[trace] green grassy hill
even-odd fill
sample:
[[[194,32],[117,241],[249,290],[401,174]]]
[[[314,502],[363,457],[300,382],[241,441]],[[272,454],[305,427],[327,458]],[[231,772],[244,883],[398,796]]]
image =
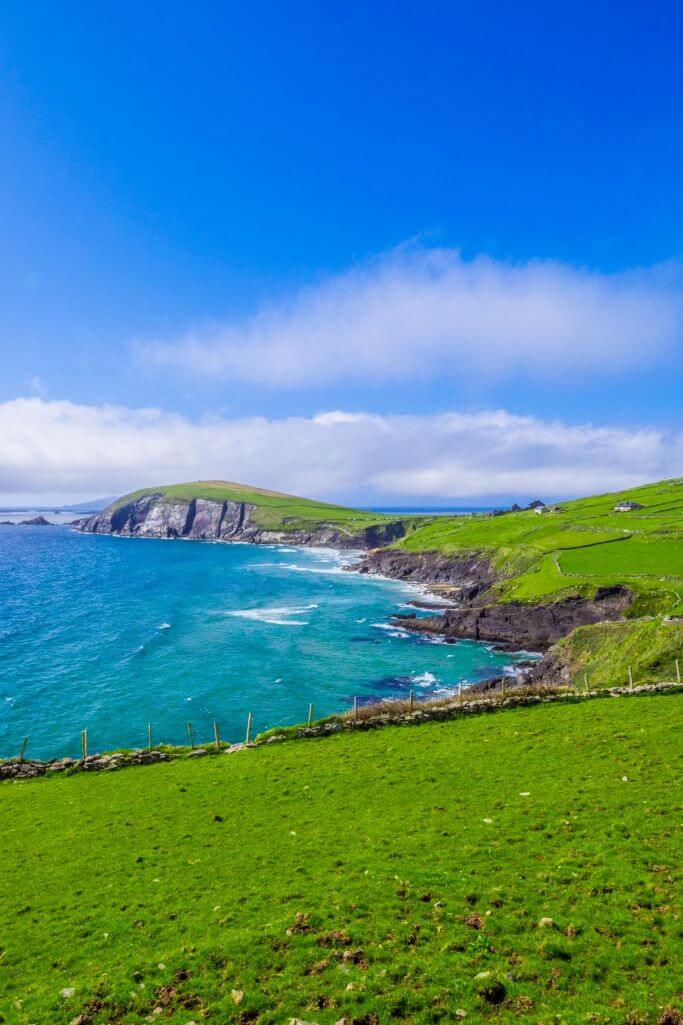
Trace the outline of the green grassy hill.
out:
[[[248,752],[92,775],[85,773],[0,785],[0,1020],[7,1025],[125,1025],[150,1021],[180,1025],[204,1022],[275,1025],[296,1017],[319,1025],[452,1022],[481,1023],[539,1022],[572,1025],[672,1025],[682,1019],[664,1008],[677,1002],[678,921],[675,891],[678,857],[675,827],[677,760],[680,756],[681,699],[674,694],[530,708],[452,722],[261,747]]]
[[[251,520],[264,529],[283,530],[310,529],[324,524],[328,524],[352,531],[392,521],[395,517],[335,505],[226,481],[198,481],[185,483],[144,488],[121,497],[113,504],[114,509],[150,494],[161,494],[171,502],[189,502],[199,498],[221,502],[225,501],[244,502],[257,506]]]
[[[678,478],[616,493],[561,503],[540,515],[530,510],[497,517],[477,516],[435,519],[415,530],[396,545],[409,551],[436,550],[457,553],[472,549],[488,554],[503,578],[493,591],[497,600],[537,602],[551,601],[572,595],[591,596],[601,585],[624,584],[638,596],[629,614],[635,616],[662,613],[683,616],[683,478]],[[643,508],[617,513],[613,508],[622,501],[635,501]]]

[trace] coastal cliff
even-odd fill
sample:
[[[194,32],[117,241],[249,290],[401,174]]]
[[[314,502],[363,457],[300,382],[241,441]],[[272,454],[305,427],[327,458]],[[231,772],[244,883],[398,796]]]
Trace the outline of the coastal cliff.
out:
[[[453,602],[453,607],[447,608],[439,615],[419,617],[414,613],[396,615],[395,620],[401,627],[414,632],[441,636],[448,640],[471,639],[497,643],[516,649],[545,650],[578,627],[622,618],[633,597],[626,587],[600,587],[592,598],[569,597],[552,602],[537,604],[498,600],[491,588],[501,576],[481,553],[450,555],[439,552],[415,552],[387,550],[366,553],[354,569],[363,574],[377,574],[430,586]]]
[[[189,499],[175,498],[160,490],[117,501],[102,512],[77,522],[77,529],[85,533],[109,534],[130,537],[224,541],[240,541],[258,544],[287,544],[355,549],[368,548],[389,544],[405,535],[405,525],[399,519],[365,525],[347,524],[283,516],[278,525],[266,526],[259,517],[261,506],[256,502],[194,497]]]
[[[680,643],[682,577],[680,551],[683,480],[676,478],[617,493],[570,501],[550,508],[538,504],[502,515],[392,517],[223,481],[203,481],[143,489],[117,500],[104,512],[78,522],[80,531],[134,537],[169,538],[332,547],[365,551],[350,570],[424,585],[443,601],[415,602],[433,610],[431,615],[412,613],[395,618],[404,629],[449,640],[474,639],[517,650],[526,649],[547,653],[528,676],[531,682],[546,683],[564,679],[600,679],[600,685],[621,684],[626,670],[637,668],[640,678],[658,679],[664,665],[670,679],[683,655]]]

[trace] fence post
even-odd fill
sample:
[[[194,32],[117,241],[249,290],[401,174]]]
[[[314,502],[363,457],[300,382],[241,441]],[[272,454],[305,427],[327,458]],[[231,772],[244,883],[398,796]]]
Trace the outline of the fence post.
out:
[[[221,745],[219,728],[218,723],[214,720],[213,726],[216,749],[219,750]]]
[[[24,755],[27,745],[28,737],[24,737],[23,740],[19,757],[19,763],[23,762]]]
[[[680,671],[679,660],[677,659],[675,660],[676,668],[676,675],[677,681],[680,685],[681,681],[681,675]]]
[[[411,688],[409,695],[409,707],[410,713],[412,713],[414,709],[414,692]]]
[[[247,719],[246,734],[245,743],[247,746],[250,742],[251,736],[251,732],[253,716],[249,711]]]
[[[587,694],[589,690],[588,678],[587,677],[587,673],[584,673],[584,678],[585,690]]]
[[[147,734],[148,732],[148,750],[152,751],[152,724],[148,722]]]
[[[353,705],[354,721],[357,721],[358,713],[357,696],[354,696],[353,701]]]
[[[633,679],[631,667],[629,666],[628,668],[629,686],[630,689],[633,689]]]
[[[87,728],[81,731],[82,756],[83,760],[87,759],[88,755],[88,733]]]
[[[187,725],[189,737],[190,745],[191,749],[194,749],[194,744],[192,724],[188,721]]]
[[[314,711],[314,707],[313,703],[310,703],[309,706],[308,718],[307,723],[309,729],[312,724]]]

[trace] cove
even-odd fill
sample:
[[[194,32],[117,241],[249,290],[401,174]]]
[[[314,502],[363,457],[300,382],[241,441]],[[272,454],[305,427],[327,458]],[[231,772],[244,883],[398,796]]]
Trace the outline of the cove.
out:
[[[254,731],[304,721],[312,701],[317,717],[345,709],[356,695],[360,702],[406,694],[413,687],[417,698],[442,694],[505,671],[526,655],[499,652],[472,640],[447,645],[394,628],[389,619],[419,594],[414,586],[345,572],[350,555],[332,550],[122,538],[79,534],[63,526],[39,527],[0,527],[0,758],[17,755],[24,736],[28,736],[27,757],[56,757],[79,754],[81,729],[88,727],[90,751],[145,746],[150,722],[155,742],[186,743],[188,721],[199,743],[211,740],[213,720],[218,721],[223,740],[242,740],[248,712],[254,713]]]

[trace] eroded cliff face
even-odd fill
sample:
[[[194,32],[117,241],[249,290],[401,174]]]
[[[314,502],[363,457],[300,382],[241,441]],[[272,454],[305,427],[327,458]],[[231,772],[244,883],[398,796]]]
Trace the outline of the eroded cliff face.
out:
[[[220,502],[198,498],[189,502],[169,501],[162,493],[145,495],[135,500],[107,510],[79,522],[78,527],[82,532],[111,534],[132,537],[226,541],[239,540],[254,543],[279,543],[356,549],[391,543],[406,532],[401,520],[371,527],[358,532],[350,532],[335,526],[322,524],[312,529],[282,530],[265,530],[254,521],[255,505],[231,501]]]
[[[578,627],[621,618],[633,597],[626,588],[602,588],[593,599],[569,598],[551,603],[534,605],[518,602],[506,602],[467,605],[446,610],[443,616],[417,618],[399,617],[403,627],[417,632],[438,633],[449,639],[471,639],[493,642],[517,649],[544,650]]]
[[[621,618],[632,599],[631,593],[624,587],[600,588],[593,598],[569,598],[543,604],[498,601],[491,587],[497,581],[497,574],[488,560],[478,552],[454,556],[438,552],[414,552],[394,550],[368,552],[355,568],[358,572],[385,575],[393,578],[426,584],[452,600],[454,606],[434,616],[401,615],[394,618],[403,628],[416,632],[442,636],[449,640],[472,639],[496,643],[514,649],[545,650],[577,627]]]

